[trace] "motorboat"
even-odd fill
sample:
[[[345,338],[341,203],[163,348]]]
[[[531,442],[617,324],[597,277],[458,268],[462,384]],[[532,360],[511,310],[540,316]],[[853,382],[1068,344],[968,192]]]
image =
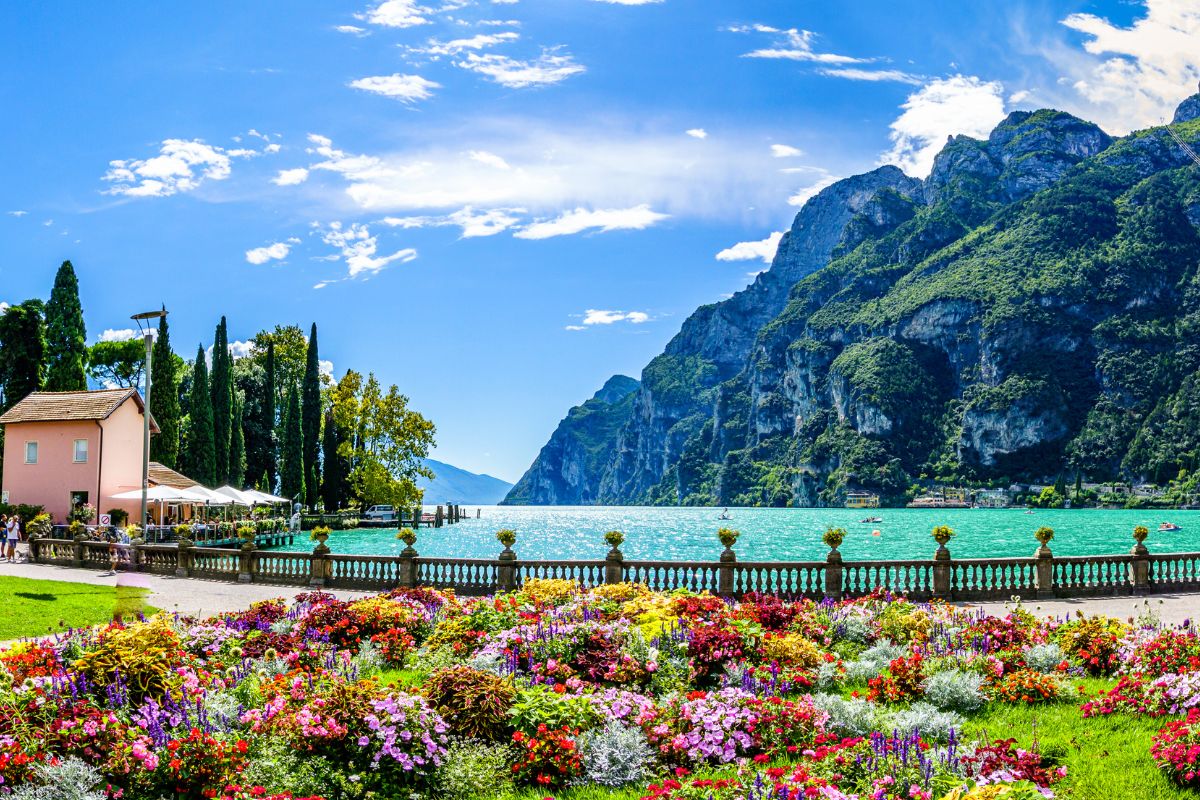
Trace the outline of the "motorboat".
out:
[[[1159,532],[1170,532],[1182,530],[1182,527],[1177,524],[1170,522],[1162,522],[1158,528]]]

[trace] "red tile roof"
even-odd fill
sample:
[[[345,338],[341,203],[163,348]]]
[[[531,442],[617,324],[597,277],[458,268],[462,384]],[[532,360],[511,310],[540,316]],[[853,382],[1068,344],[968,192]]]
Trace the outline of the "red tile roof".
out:
[[[0,416],[0,424],[39,422],[94,420],[105,420],[130,397],[136,402],[139,412],[145,409],[140,393],[135,389],[118,388],[90,391],[54,392],[33,392]],[[151,417],[151,431],[157,433],[159,429]]]

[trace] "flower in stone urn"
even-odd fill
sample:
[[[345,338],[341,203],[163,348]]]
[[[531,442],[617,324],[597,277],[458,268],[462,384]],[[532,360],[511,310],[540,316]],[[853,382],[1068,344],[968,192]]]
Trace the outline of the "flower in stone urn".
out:
[[[845,529],[838,527],[828,527],[822,535],[822,539],[825,544],[832,549],[836,550],[843,542],[847,533]]]
[[[405,543],[408,548],[412,548],[417,540],[416,533],[410,528],[405,527],[399,530],[395,538]]]
[[[310,540],[317,542],[322,545],[324,545],[332,531],[330,527],[326,526],[315,526],[310,533]]]
[[[939,545],[943,547],[952,539],[956,536],[956,532],[948,526],[941,525],[934,528],[932,532],[932,537]]]
[[[511,548],[515,543],[517,538],[515,531],[510,529],[502,529],[496,533],[497,540],[507,549]]]
[[[1044,526],[1039,528],[1038,528],[1034,535],[1036,540],[1043,546],[1048,546],[1049,542],[1053,539],[1055,534],[1053,529],[1049,527]]]
[[[717,533],[718,538],[722,545],[729,549],[736,543],[740,535],[739,531],[727,528],[720,528]]]
[[[610,545],[614,550],[619,548],[626,538],[621,531],[613,530],[604,534],[604,541]]]
[[[239,539],[240,539],[247,545],[253,545],[255,542],[256,532],[253,526],[247,525],[243,525],[238,527],[236,532]]]
[[[1149,535],[1149,529],[1145,526],[1138,525],[1133,529],[1133,537],[1138,544],[1142,544]]]

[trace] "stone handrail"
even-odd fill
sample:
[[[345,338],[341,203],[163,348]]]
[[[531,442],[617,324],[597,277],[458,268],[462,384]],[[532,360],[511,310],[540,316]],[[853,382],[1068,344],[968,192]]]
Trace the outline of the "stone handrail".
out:
[[[1140,542],[1129,554],[1055,557],[1045,545],[1032,558],[953,559],[943,546],[929,559],[845,561],[835,547],[824,561],[738,561],[730,546],[717,561],[695,562],[626,560],[616,547],[602,560],[522,560],[508,548],[496,558],[457,558],[423,557],[411,548],[393,556],[334,554],[322,543],[310,552],[263,551],[249,544],[236,548],[197,547],[187,540],[174,544],[139,544],[117,546],[118,568],[181,576],[284,585],[385,591],[395,588],[424,586],[452,590],[467,596],[519,589],[528,579],[566,579],[587,588],[629,581],[660,591],[685,589],[735,597],[758,592],[820,600],[859,596],[882,590],[920,600],[951,600],[1040,599],[1200,590],[1200,553],[1150,554]],[[108,569],[114,551],[108,542],[33,537],[30,542],[30,561],[65,566]]]

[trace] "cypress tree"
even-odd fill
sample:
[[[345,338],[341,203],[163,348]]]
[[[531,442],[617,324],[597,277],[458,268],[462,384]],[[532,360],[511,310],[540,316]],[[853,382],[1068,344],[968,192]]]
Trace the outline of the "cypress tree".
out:
[[[274,434],[278,423],[277,402],[276,370],[274,342],[268,344],[265,370],[266,374],[262,410],[264,426],[270,433],[268,457],[264,459],[267,480],[272,488],[276,485],[278,474],[278,439]]]
[[[150,407],[152,415],[161,431],[151,439],[151,459],[170,468],[175,469],[179,461],[181,414],[179,399],[179,376],[176,372],[176,363],[170,344],[167,317],[159,319],[158,336],[153,348]]]
[[[252,387],[253,397],[248,393],[243,413],[245,418],[247,474],[265,480],[270,488],[262,491],[273,492],[277,474],[277,435],[275,369],[274,343],[268,342],[263,367],[263,382]]]
[[[229,484],[238,489],[244,488],[246,471],[246,452],[243,425],[244,406],[239,393],[234,391],[232,399],[232,418],[231,439],[229,461]]]
[[[305,490],[303,459],[303,447],[299,393],[293,384],[288,389],[284,417],[284,433],[282,447],[280,479],[281,494],[296,502],[302,502]]]
[[[229,356],[226,318],[223,315],[216,329],[212,360],[211,397],[215,451],[215,462],[219,480],[226,480],[230,474],[230,457],[232,410],[231,396],[232,392],[231,365]]]
[[[334,511],[344,507],[348,499],[348,490],[349,470],[346,457],[338,452],[340,446],[346,439],[345,432],[336,424],[333,409],[329,408],[325,413],[323,440],[323,481],[321,491],[326,511]]]
[[[200,346],[193,368],[193,375],[189,403],[190,409],[187,441],[186,474],[203,485],[213,488],[219,484],[216,460],[210,390],[204,348]]]
[[[0,413],[6,411],[29,394],[40,389],[42,385],[45,353],[45,337],[41,300],[30,300],[19,305],[11,306],[0,318],[0,409]]]
[[[64,261],[57,272],[50,298],[45,310],[46,336],[46,364],[45,387],[47,391],[75,391],[86,390],[87,384],[85,371],[87,358],[86,331],[79,297],[77,277],[70,261]]]
[[[302,386],[302,415],[301,422],[303,441],[303,458],[306,493],[306,503],[312,506],[316,502],[320,483],[319,468],[319,458],[321,446],[320,433],[322,411],[321,406],[319,358],[318,352],[317,327],[313,322],[307,345],[306,363]]]

